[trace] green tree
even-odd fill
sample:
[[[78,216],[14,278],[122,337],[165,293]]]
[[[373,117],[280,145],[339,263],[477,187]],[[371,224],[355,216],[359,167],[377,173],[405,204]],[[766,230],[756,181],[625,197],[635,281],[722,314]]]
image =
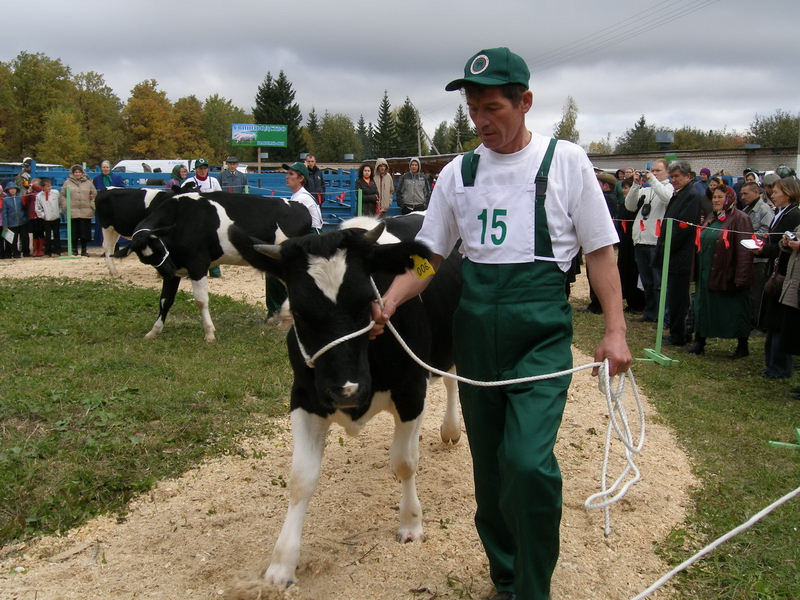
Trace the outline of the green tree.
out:
[[[193,95],[181,98],[175,103],[173,108],[176,122],[176,128],[173,135],[178,156],[190,158],[203,157],[210,161],[221,162],[221,157],[218,161],[214,159],[213,152],[206,138],[204,126],[204,111],[202,103]]]
[[[42,132],[41,150],[38,154],[38,159],[42,162],[61,164],[68,168],[71,164],[79,164],[84,161],[89,153],[89,147],[81,121],[81,116],[74,107],[65,106],[55,108],[48,112]]]
[[[563,108],[562,119],[554,126],[553,135],[556,139],[566,140],[577,144],[579,140],[580,136],[579,132],[576,126],[578,115],[578,108],[574,99],[570,96],[568,96]]]
[[[363,150],[352,121],[349,117],[343,114],[330,114],[326,112],[322,120],[317,138],[317,160],[323,162],[341,162],[346,154],[362,155]]]
[[[9,64],[0,62],[0,158],[7,160],[11,160],[17,158],[11,150],[8,143],[8,136],[10,121],[10,116],[12,112],[13,95],[9,85],[8,80],[12,72]]]
[[[441,154],[448,154],[454,151],[451,142],[451,138],[452,128],[445,120],[439,124],[434,133],[433,140],[433,144]]]
[[[749,130],[750,143],[759,144],[763,147],[798,147],[798,135],[800,127],[800,119],[797,115],[778,109],[773,115],[765,116],[756,114]]]
[[[282,69],[277,79],[273,79],[269,71],[263,83],[259,87],[256,95],[253,113],[254,122],[258,124],[278,124],[287,126],[287,148],[276,148],[270,150],[270,157],[279,160],[296,160],[303,148],[304,142],[300,132],[302,120],[302,114],[298,104],[294,102],[295,98],[295,91]]]
[[[454,118],[453,125],[450,131],[451,136],[450,145],[452,152],[463,152],[470,143],[477,138],[477,134],[471,123],[470,119],[464,110],[463,105],[459,104]]]
[[[367,160],[374,159],[375,157],[372,151],[372,140],[369,133],[369,128],[366,124],[363,115],[360,115],[357,125],[356,133],[360,142],[361,142],[363,155],[361,156],[360,160]]]
[[[635,153],[652,151],[658,148],[655,138],[656,128],[647,124],[643,114],[633,127],[627,130],[623,135],[617,138],[614,153],[621,154]]]
[[[88,147],[87,154],[83,159],[90,165],[98,165],[102,160],[107,159],[113,162],[122,157],[124,145],[124,136],[122,132],[122,122],[120,113],[123,105],[120,100],[106,84],[102,75],[91,71],[76,75],[73,80],[75,86],[74,105],[80,116],[80,121]]]
[[[313,138],[318,132],[319,128],[318,117],[313,106],[309,113],[306,125],[306,129]]]
[[[408,97],[406,97],[404,104],[400,107],[397,113],[396,125],[398,144],[397,154],[400,156],[415,156],[425,153],[421,147],[420,141],[419,122],[418,112]]]
[[[2,94],[11,100],[11,104],[7,106],[8,121],[3,122],[14,126],[8,128],[5,141],[7,152],[18,157],[29,155],[35,158],[42,149],[41,145],[43,137],[44,125],[50,111],[71,100],[74,86],[70,78],[70,68],[62,63],[60,59],[53,60],[41,53],[33,54],[22,52],[10,64],[10,72],[5,79],[6,93]]]
[[[252,123],[252,116],[242,109],[237,107],[229,100],[215,94],[206,99],[203,106],[203,113],[202,126],[206,141],[210,148],[211,155],[208,159],[220,164],[232,151],[231,132],[233,123]],[[236,156],[243,161],[250,161],[255,160],[255,147],[236,147]]]
[[[376,157],[382,157],[386,158],[396,156],[396,152],[398,144],[395,120],[388,97],[388,93],[385,89],[383,98],[379,107],[378,118],[374,133],[372,151]]]
[[[177,125],[172,105],[167,98],[166,93],[157,89],[158,83],[151,78],[138,84],[131,90],[131,95],[122,112],[122,116],[126,138],[126,158],[176,158],[177,149],[174,136]]]
[[[612,154],[613,150],[613,147],[611,143],[611,136],[610,131],[607,135],[606,139],[598,141],[594,141],[589,144],[587,151],[588,154]]]

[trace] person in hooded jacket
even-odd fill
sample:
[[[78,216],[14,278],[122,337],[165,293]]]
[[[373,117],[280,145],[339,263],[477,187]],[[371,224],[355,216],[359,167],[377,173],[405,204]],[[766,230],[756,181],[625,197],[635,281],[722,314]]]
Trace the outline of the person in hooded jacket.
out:
[[[174,191],[175,186],[179,189],[182,187],[188,176],[188,171],[186,166],[178,164],[174,166],[171,172],[172,177],[166,184],[166,191]]]
[[[10,181],[5,187],[5,196],[2,201],[2,227],[8,229],[14,234],[13,240],[9,243],[10,257],[17,258],[30,256],[30,249],[27,225],[28,218],[27,214],[27,210],[23,203],[22,197],[17,186],[14,182]]]
[[[376,162],[374,178],[378,191],[380,214],[385,214],[388,210],[392,203],[395,189],[393,178],[389,170],[388,162],[383,158],[378,158]]]
[[[67,190],[69,190],[70,198],[70,220],[72,243],[72,255],[78,255],[78,242],[81,246],[81,256],[88,257],[87,244],[92,238],[92,222],[95,206],[94,202],[97,192],[94,184],[86,175],[81,165],[75,164],[70,169],[71,175],[63,185],[60,194],[60,200],[65,206],[67,199]]]
[[[423,211],[427,208],[431,193],[431,187],[427,177],[420,170],[420,159],[416,157],[411,159],[409,166],[410,170],[401,177],[397,189],[397,202],[401,209],[402,214],[407,214],[416,211]]]

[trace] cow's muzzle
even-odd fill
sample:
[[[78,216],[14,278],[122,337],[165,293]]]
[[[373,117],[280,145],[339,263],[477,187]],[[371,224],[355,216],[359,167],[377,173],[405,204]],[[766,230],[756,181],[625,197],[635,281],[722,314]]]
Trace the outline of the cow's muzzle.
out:
[[[339,409],[357,408],[361,405],[361,401],[363,397],[363,389],[356,383],[348,383],[340,387],[328,388],[325,393],[331,401],[334,408]]]

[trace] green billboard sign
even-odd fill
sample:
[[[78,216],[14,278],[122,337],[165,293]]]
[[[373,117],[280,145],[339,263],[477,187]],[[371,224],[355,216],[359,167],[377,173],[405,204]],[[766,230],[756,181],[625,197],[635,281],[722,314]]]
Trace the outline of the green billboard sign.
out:
[[[231,142],[233,146],[285,147],[287,146],[287,129],[287,125],[251,124],[232,123]]]

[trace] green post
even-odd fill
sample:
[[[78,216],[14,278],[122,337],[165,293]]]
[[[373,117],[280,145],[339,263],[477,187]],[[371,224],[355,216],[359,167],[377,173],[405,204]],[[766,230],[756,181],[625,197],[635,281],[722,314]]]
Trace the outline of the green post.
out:
[[[249,189],[249,185],[245,185],[244,188],[244,192],[245,194],[249,194],[250,193]]]
[[[664,366],[671,366],[680,362],[664,355],[661,351],[663,336],[664,317],[665,311],[667,293],[669,264],[671,249],[672,229],[673,223],[672,219],[666,219],[664,225],[666,227],[664,249],[664,255],[662,265],[662,273],[656,338],[655,349],[644,348],[644,353],[647,358],[638,360],[648,360],[656,362]]]
[[[361,216],[362,214],[362,198],[363,190],[359,189],[357,193],[357,216]]]

